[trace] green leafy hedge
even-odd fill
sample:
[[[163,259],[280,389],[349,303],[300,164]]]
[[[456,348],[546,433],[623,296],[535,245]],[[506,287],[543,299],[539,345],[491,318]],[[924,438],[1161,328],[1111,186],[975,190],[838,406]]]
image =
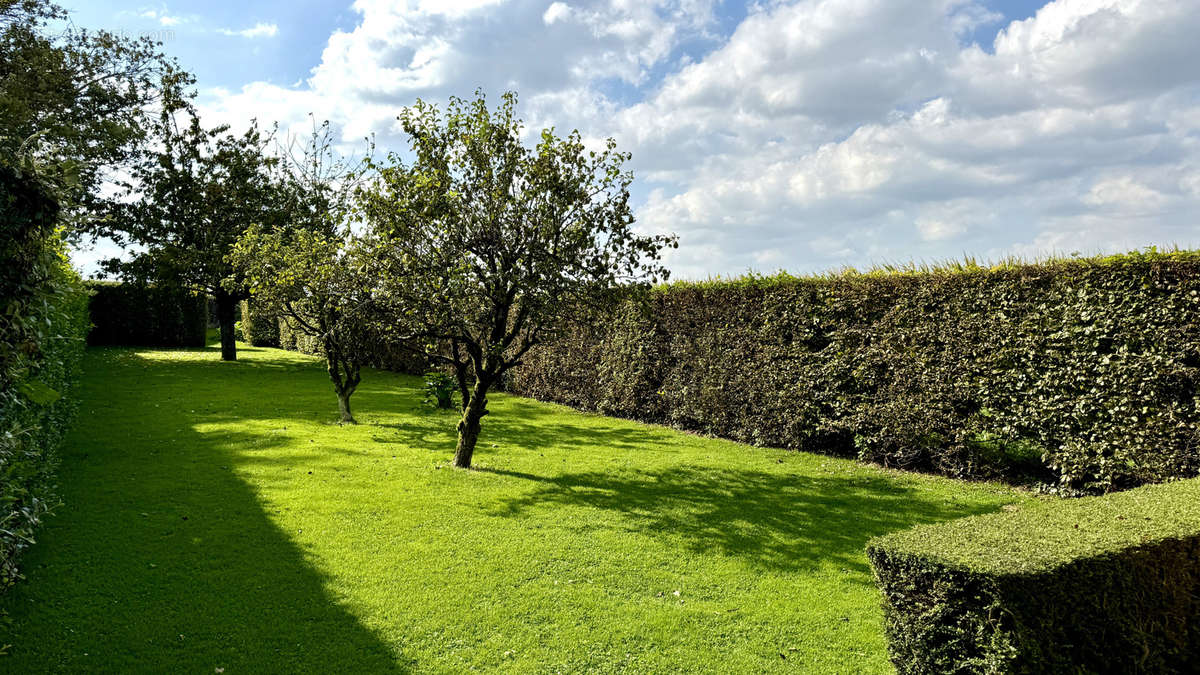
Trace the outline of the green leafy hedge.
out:
[[[626,301],[596,322],[579,325],[530,354],[508,384],[515,392],[607,414],[669,424],[750,443],[861,457],[880,464],[964,476],[1057,481],[1068,490],[1104,491],[1197,474],[1200,462],[1200,252],[1149,253],[982,268],[978,266],[795,278],[785,275],[658,287],[645,298]]]
[[[372,367],[410,375],[423,375],[432,367],[427,359],[413,351],[380,338],[367,350],[368,354],[363,359],[363,363]],[[319,340],[294,329],[285,317],[278,320],[279,332],[279,346],[284,349],[319,356],[324,356]]]
[[[240,339],[254,346],[280,348],[279,318],[252,306],[250,301],[246,300],[241,302],[241,318],[237,325],[241,335]]]
[[[1191,673],[1200,661],[1200,480],[1193,479],[1102,496],[1072,500],[1041,500],[1020,510],[919,527],[871,541],[867,551],[884,597],[885,619],[891,657],[900,673],[1029,673],[1062,672]]]
[[[109,282],[87,282],[92,295],[89,307],[91,321],[94,326],[88,336],[88,343],[92,345],[120,345],[166,347],[202,347],[206,344],[208,311],[206,298],[181,289],[164,286]]]
[[[32,542],[38,524],[53,502],[52,480],[56,450],[77,408],[74,395],[88,325],[86,292],[77,273],[71,268],[55,230],[59,210],[53,190],[32,172],[0,163],[0,590],[18,579],[17,555]]]

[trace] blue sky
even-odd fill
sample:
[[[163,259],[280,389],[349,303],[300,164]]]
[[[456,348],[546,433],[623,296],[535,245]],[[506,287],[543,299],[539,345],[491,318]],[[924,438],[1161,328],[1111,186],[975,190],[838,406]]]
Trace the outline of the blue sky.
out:
[[[119,30],[132,35],[150,34],[163,40],[164,49],[196,74],[201,85],[237,88],[250,81],[267,81],[286,86],[304,79],[319,61],[329,36],[334,30],[352,31],[359,19],[350,2],[322,0],[276,0],[252,3],[220,0],[202,4],[188,2],[150,3],[134,0],[116,0],[102,3],[64,2],[78,27]],[[730,35],[747,15],[748,3],[727,1],[715,4],[714,39],[698,39],[678,49],[697,61]],[[992,1],[985,4],[1005,20],[991,22],[969,36],[987,47],[1007,21],[1029,18],[1045,3],[1034,0]],[[221,34],[220,29],[245,30],[261,23],[277,26],[276,39],[251,39]],[[635,96],[639,88],[621,85],[619,94],[624,97]]]
[[[195,74],[205,120],[241,126],[253,117],[302,131],[310,113],[339,127],[348,153],[365,134],[374,134],[385,148],[403,145],[392,123],[398,110],[419,97],[437,101],[482,87],[491,95],[516,88],[529,127],[577,128],[595,142],[610,135],[634,155],[638,225],[647,231],[679,233],[682,246],[669,261],[678,276],[691,278],[783,269],[800,272],[895,261],[1124,250],[1149,245],[1200,245],[1200,68],[1200,3],[1171,0],[1056,0],[1050,3],[967,0],[763,0],[753,3],[706,0],[360,0],[355,2],[66,3],[77,26],[160,36],[165,49]],[[101,251],[76,256],[84,266]]]

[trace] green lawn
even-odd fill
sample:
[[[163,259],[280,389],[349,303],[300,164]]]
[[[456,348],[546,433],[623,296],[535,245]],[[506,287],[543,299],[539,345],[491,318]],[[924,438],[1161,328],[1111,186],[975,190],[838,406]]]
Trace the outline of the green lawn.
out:
[[[455,415],[420,405],[419,379],[370,371],[355,399],[359,427],[336,426],[336,402],[319,361],[279,350],[242,348],[238,363],[223,363],[211,347],[202,351],[89,350],[80,417],[62,453],[60,506],[23,562],[28,579],[0,599],[10,618],[0,621],[0,672],[319,673],[494,670],[518,672],[888,672],[878,597],[863,550],[869,537],[913,525],[991,511],[1028,498],[1005,487],[892,472],[816,455],[750,447],[496,394],[472,472],[449,469]]]

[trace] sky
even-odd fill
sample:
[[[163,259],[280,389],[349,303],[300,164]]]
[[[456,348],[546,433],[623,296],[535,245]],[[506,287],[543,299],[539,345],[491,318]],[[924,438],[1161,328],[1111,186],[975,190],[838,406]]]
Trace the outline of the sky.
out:
[[[817,0],[740,2],[715,0],[427,0],[139,2],[65,0],[77,26],[153,36],[195,76],[202,120],[244,127],[252,117],[303,134],[315,119],[332,121],[347,153],[360,153],[369,134],[383,151],[406,146],[395,116],[418,98],[437,103],[482,89],[494,102],[504,90],[516,90],[531,139],[544,127],[579,130],[592,143],[611,137],[632,156],[636,226],[645,233],[676,233],[681,245],[666,258],[675,278],[697,279],[782,270],[798,273],[895,263],[1118,252],[1153,246],[1200,247],[1200,0]],[[74,255],[85,271],[112,252],[103,245]]]

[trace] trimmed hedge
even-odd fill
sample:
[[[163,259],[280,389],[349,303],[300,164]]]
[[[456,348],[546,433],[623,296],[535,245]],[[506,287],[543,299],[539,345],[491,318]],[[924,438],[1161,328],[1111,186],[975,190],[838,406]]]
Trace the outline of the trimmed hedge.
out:
[[[105,346],[202,347],[206,345],[208,313],[206,297],[181,289],[163,286],[113,282],[94,281],[87,284],[93,294],[88,307],[93,327],[88,336],[88,345]]]
[[[432,367],[427,359],[413,351],[380,339],[366,351],[370,352],[363,358],[362,363],[371,367],[409,375],[423,375]],[[289,350],[317,356],[324,356],[319,340],[294,329],[286,318],[280,318],[278,322],[279,330],[279,347]]]
[[[1106,491],[1200,473],[1200,252],[1147,253],[980,268],[976,266],[800,278],[785,275],[703,283],[679,283],[654,289],[646,298],[626,300],[600,320],[579,325],[528,355],[508,384],[513,392],[607,414],[667,424],[749,443],[845,455],[888,466],[934,471],[954,476],[1056,481],[1066,490]]]
[[[1074,500],[1041,500],[1014,512],[977,516],[942,524],[923,526],[871,541],[867,552],[884,597],[885,621],[891,658],[899,673],[1027,673],[1064,672],[1191,673],[1200,661],[1200,480],[1194,479],[1101,496]]]
[[[75,391],[87,328],[87,297],[78,274],[71,267],[55,230],[58,220],[58,205],[52,189],[35,175],[0,162],[0,591],[19,579],[18,556],[33,541],[38,524],[54,502],[53,477],[57,449],[76,411]]]
[[[256,347],[280,347],[279,318],[273,315],[264,313],[259,309],[253,308],[250,301],[245,300],[241,302],[241,317],[237,325],[242,340]]]
[[[312,355],[323,356],[319,340],[295,329],[287,319],[282,317],[278,320],[280,348]]]

